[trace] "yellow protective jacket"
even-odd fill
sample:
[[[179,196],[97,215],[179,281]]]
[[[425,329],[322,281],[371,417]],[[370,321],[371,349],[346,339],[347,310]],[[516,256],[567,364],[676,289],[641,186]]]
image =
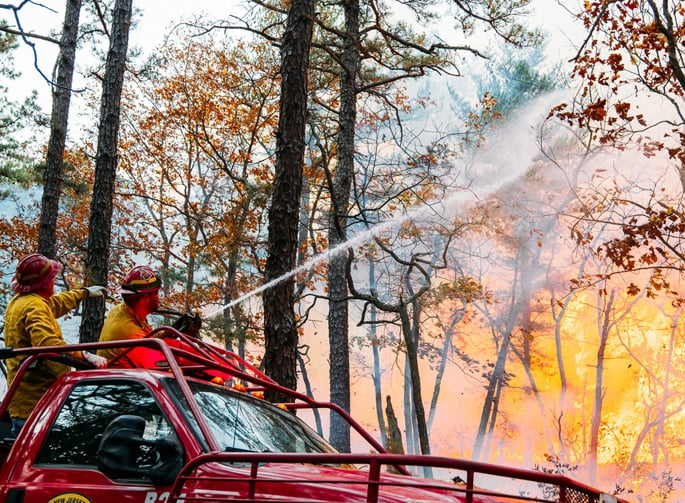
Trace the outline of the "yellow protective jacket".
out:
[[[127,304],[121,303],[110,310],[104,322],[102,330],[100,335],[99,342],[144,338],[152,329],[152,328],[145,318],[139,319]],[[120,354],[124,350],[121,348],[105,348],[97,351],[98,355],[111,360]]]
[[[8,303],[5,315],[5,346],[15,348],[46,346],[59,346],[67,344],[62,335],[57,319],[74,309],[89,295],[85,288],[71,291],[58,293],[47,299],[35,293],[15,294]],[[67,366],[53,361],[38,360],[36,367],[29,370],[23,377],[9,406],[10,416],[18,418],[26,419],[38,401],[57,378],[71,369]],[[12,382],[23,357],[15,357],[7,359],[8,385]]]

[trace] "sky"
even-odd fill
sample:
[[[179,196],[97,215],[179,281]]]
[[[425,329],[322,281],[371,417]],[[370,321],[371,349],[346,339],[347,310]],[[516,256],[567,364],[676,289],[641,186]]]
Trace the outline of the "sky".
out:
[[[169,27],[183,17],[206,14],[210,16],[219,17],[225,16],[232,8],[239,8],[243,0],[156,0],[134,0],[134,8],[141,10],[141,14],[136,19],[137,25],[130,39],[130,44],[141,48],[146,52],[152,51],[155,46],[161,42]],[[569,14],[555,0],[533,0],[531,14],[534,24],[550,34],[550,42],[547,49],[551,59],[567,61],[573,56],[575,47],[580,39]],[[25,4],[19,12],[22,26],[25,31],[46,35],[50,33],[58,34],[63,22],[65,0],[45,0],[38,2]],[[15,65],[22,73],[22,78],[16,82],[11,91],[23,97],[33,89],[38,91],[43,108],[49,111],[51,103],[50,89],[48,84],[33,67],[34,55],[30,48],[23,44],[15,54]],[[34,39],[37,56],[37,64],[45,75],[50,76],[57,53],[57,48],[55,44]],[[451,26],[441,28],[441,33],[449,35]],[[0,13],[6,18],[10,11],[0,9]],[[78,88],[77,76],[74,87]],[[21,2],[15,1],[15,5]]]
[[[137,25],[130,39],[130,43],[142,48],[147,53],[163,40],[164,35],[170,25],[185,16],[206,14],[212,16],[219,16],[227,11],[231,5],[238,5],[239,0],[194,0],[190,3],[186,0],[134,0],[134,9],[141,9],[141,15],[136,18]],[[52,35],[58,39],[64,18],[64,10],[65,0],[44,0],[40,2],[25,4],[19,12],[20,20],[24,31],[44,35]],[[21,71],[22,76],[11,89],[18,96],[24,96],[34,89],[38,91],[41,105],[49,111],[51,104],[50,86],[34,68],[34,52],[27,46],[21,43],[19,49],[14,53],[15,67]],[[46,76],[50,77],[57,54],[57,46],[49,42],[34,39],[37,65]],[[12,27],[17,27],[13,19],[7,15],[10,11],[0,9],[0,16],[4,17]],[[20,1],[14,1],[11,5],[18,5]]]

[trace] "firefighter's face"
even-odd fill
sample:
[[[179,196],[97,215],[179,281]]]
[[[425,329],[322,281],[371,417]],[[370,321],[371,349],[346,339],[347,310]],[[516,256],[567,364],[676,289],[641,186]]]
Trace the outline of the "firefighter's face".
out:
[[[148,311],[151,313],[159,309],[159,291],[155,291],[153,292],[149,292],[148,295]]]

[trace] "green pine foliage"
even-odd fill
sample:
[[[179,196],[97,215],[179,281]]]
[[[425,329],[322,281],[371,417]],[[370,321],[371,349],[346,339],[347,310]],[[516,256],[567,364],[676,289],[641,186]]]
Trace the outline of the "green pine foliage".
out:
[[[10,81],[17,78],[19,74],[15,69],[13,51],[19,46],[15,35],[0,31],[0,183],[11,183],[29,186],[39,182],[41,178],[38,162],[40,150],[40,144],[37,138],[49,128],[48,119],[41,111],[37,103],[37,95],[34,90],[28,97],[17,100],[10,95],[9,88]],[[0,26],[5,25],[4,21],[0,21]]]

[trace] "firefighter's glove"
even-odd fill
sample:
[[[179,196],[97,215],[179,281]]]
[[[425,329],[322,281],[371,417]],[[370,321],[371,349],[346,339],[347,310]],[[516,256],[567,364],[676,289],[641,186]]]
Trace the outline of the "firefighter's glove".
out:
[[[180,332],[195,338],[199,337],[199,332],[202,325],[202,320],[196,312],[195,314],[184,314],[176,320],[172,326],[174,328]]]
[[[106,358],[99,356],[95,354],[83,351],[82,354],[83,359],[89,362],[95,367],[99,369],[105,368],[108,362]]]
[[[85,287],[82,288],[88,292],[88,297],[100,297],[105,296],[107,291],[106,287],[97,285],[93,286],[89,286]]]

